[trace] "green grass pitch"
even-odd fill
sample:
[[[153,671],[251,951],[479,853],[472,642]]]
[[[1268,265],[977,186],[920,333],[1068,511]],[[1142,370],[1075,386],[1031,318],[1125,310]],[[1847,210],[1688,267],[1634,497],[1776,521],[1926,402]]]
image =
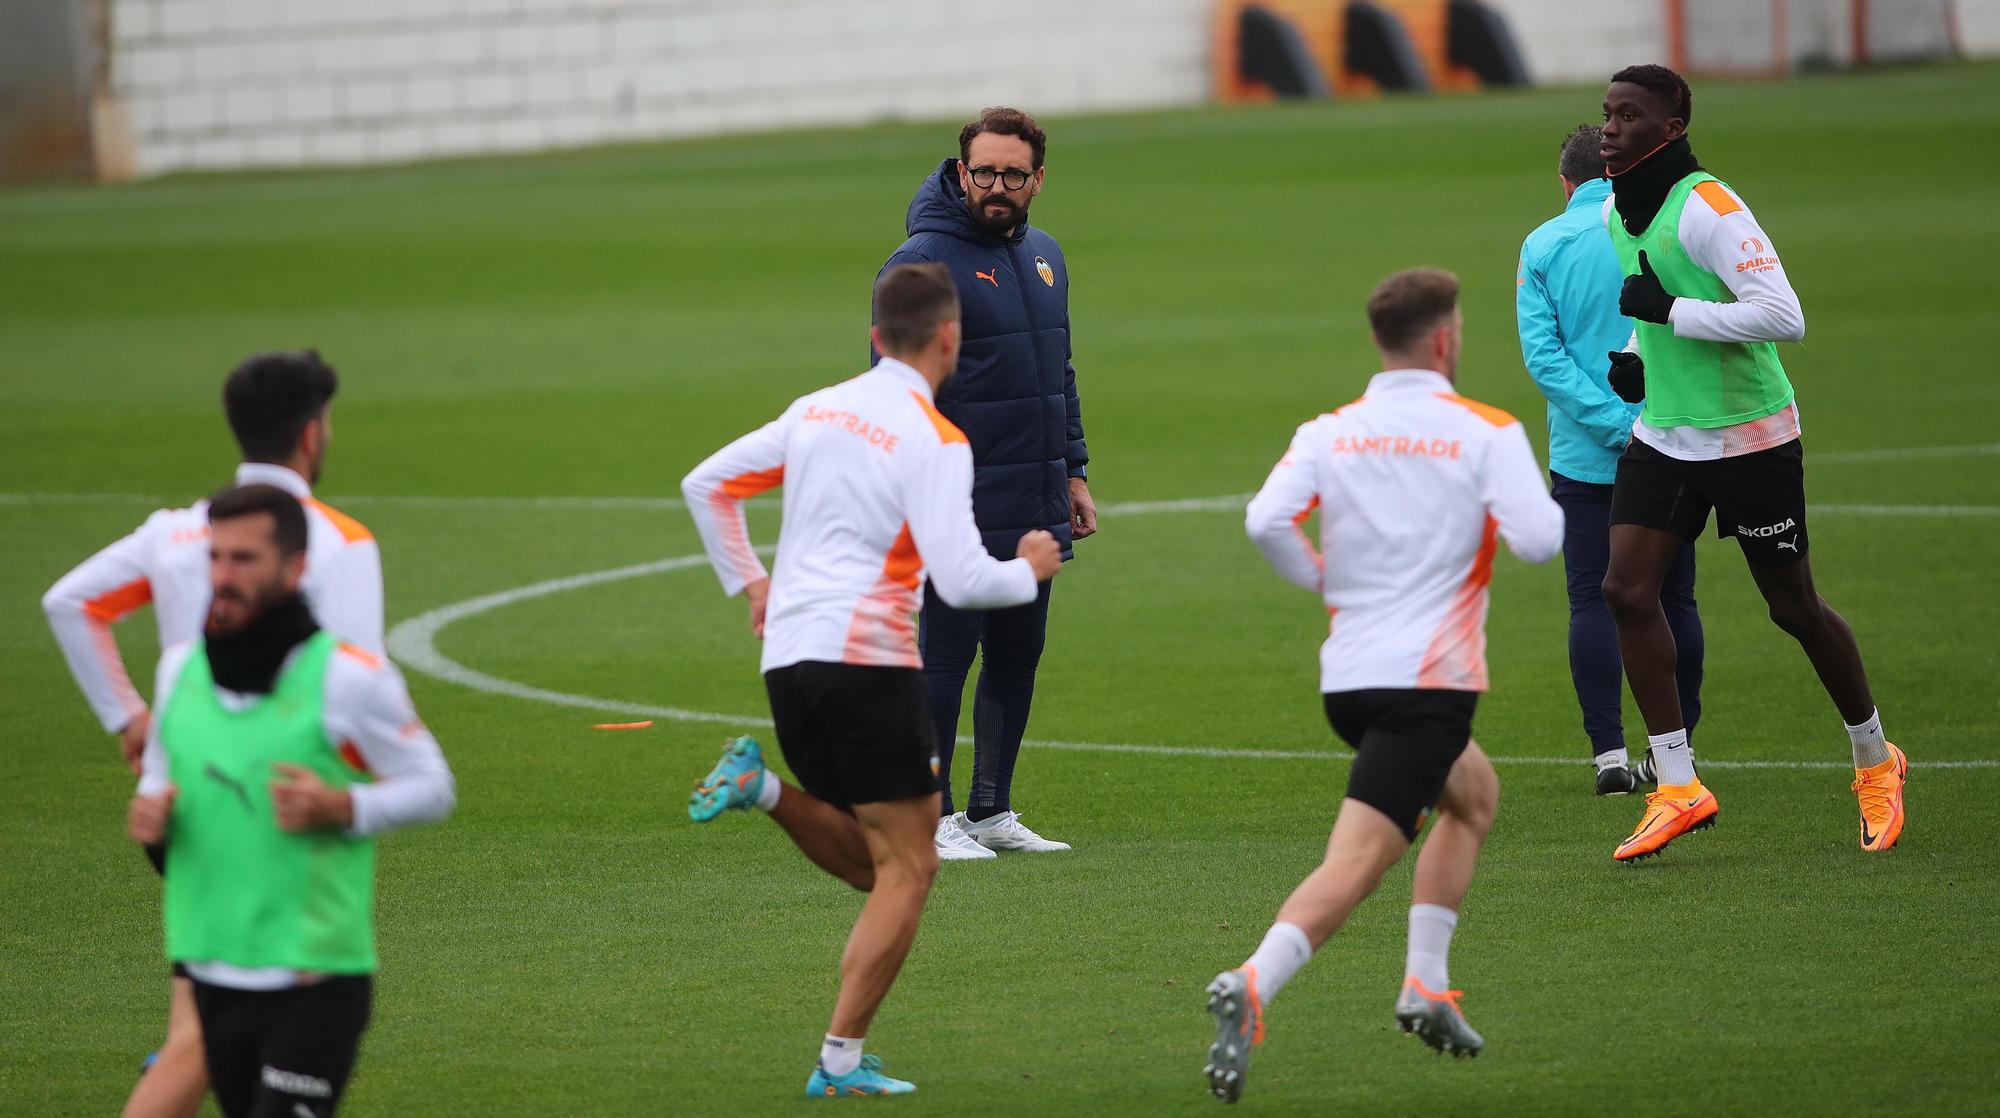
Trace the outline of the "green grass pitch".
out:
[[[176,178],[129,188],[0,190],[0,658],[0,1114],[113,1114],[165,1022],[157,883],[121,832],[130,782],[66,676],[35,601],[63,570],[164,502],[183,503],[227,479],[233,453],[216,402],[222,373],[253,349],[315,344],[344,375],[324,496],[370,524],[384,544],[391,624],[483,593],[699,551],[684,513],[639,505],[386,499],[665,495],[702,454],[864,362],[867,294],[918,180],[951,150],[951,121],[366,171]],[[1997,768],[1915,769],[1901,849],[1864,858],[1842,769],[1714,768],[1722,825],[1636,869],[1609,860],[1641,804],[1593,798],[1567,672],[1561,567],[1500,562],[1489,631],[1493,681],[1476,733],[1498,758],[1577,758],[1575,765],[1504,764],[1502,812],[1455,941],[1453,978],[1490,1047],[1478,1062],[1439,1061],[1392,1029],[1409,875],[1402,868],[1273,1006],[1243,1107],[1262,1114],[1991,1114],[1999,1096]],[[1202,984],[1251,950],[1287,890],[1318,858],[1347,770],[1316,709],[1317,605],[1264,569],[1232,510],[1113,515],[1059,580],[1032,738],[1310,754],[1290,759],[1028,749],[1016,791],[1029,820],[1076,851],[944,867],[917,947],[868,1044],[923,1089],[899,1113],[1204,1114]],[[483,693],[413,674],[414,695],[457,767],[462,803],[451,822],[382,843],[378,1009],[347,1110],[371,1115],[746,1114],[799,1106],[858,897],[810,868],[763,819],[690,825],[682,801],[727,728],[665,721],[647,732],[593,732],[602,714]],[[1544,425],[1513,336],[1511,279],[1521,238],[1561,206],[1553,164],[1564,132],[1598,115],[1595,88],[1512,95],[1057,119],[1038,221],[1062,239],[1074,272],[1075,349],[1100,502],[1158,501],[1253,491],[1299,421],[1354,396],[1374,367],[1359,306],[1383,273],[1422,262],[1454,268],[1466,284],[1463,390]],[[1993,299],[2000,286],[2000,66],[1976,64],[1755,84],[1697,83],[1695,151],[1757,209],[1803,297],[1810,338],[1782,351],[1804,406],[1819,583],[1858,631],[1891,736],[1918,762],[1994,758],[2000,541]],[[753,638],[702,567],[538,597],[445,627],[438,649],[489,675],[562,692],[761,715]],[[1700,546],[1709,655],[1703,759],[1842,763],[1846,738],[1801,654],[1767,622],[1733,544]],[[152,662],[149,614],[120,628],[133,663]],[[1985,448],[1934,457],[1856,455],[1924,447]]]

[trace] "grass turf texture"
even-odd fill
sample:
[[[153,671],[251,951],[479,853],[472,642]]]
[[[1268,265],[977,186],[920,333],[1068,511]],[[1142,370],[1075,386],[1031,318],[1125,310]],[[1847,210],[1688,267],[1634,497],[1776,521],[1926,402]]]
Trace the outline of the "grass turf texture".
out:
[[[952,126],[938,122],[359,172],[180,178],[129,188],[0,191],[1,490],[194,497],[226,478],[233,456],[215,401],[222,372],[252,349],[315,344],[344,372],[325,496],[371,524],[383,542],[392,622],[478,593],[699,550],[683,514],[629,509],[414,507],[369,496],[667,495],[694,460],[802,392],[860,369],[870,277],[897,242],[910,190],[949,151]],[[1273,1007],[1244,1104],[1269,1113],[1975,1113],[1994,1104],[2000,1006],[1991,933],[2000,869],[1987,818],[2000,770],[1915,770],[1901,849],[1863,857],[1845,771],[1712,770],[1722,825],[1636,870],[1610,862],[1641,803],[1593,799],[1567,673],[1561,570],[1499,563],[1490,631],[1494,685],[1476,729],[1495,756],[1578,756],[1576,767],[1504,766],[1502,812],[1457,936],[1453,975],[1490,1047],[1476,1063],[1438,1061],[1392,1029],[1409,875],[1402,867]],[[1324,752],[1311,762],[1027,751],[1016,803],[1074,853],[945,867],[911,961],[869,1042],[921,1088],[908,1113],[1204,1113],[1202,984],[1251,950],[1284,895],[1317,859],[1347,771],[1316,710],[1317,606],[1264,569],[1230,512],[1112,517],[1060,579],[1031,735],[1074,740]],[[606,716],[475,693],[418,676],[412,690],[457,767],[462,803],[451,823],[382,844],[378,1008],[348,1107],[355,1114],[742,1113],[796,1105],[829,1007],[856,896],[810,868],[763,819],[688,824],[682,797],[715,756],[721,728],[665,722],[646,732],[591,732]],[[1467,284],[1463,390],[1543,425],[1512,334],[1510,278],[1521,237],[1560,208],[1553,161],[1562,134],[1597,113],[1597,90],[1054,120],[1049,188],[1034,217],[1062,239],[1075,271],[1076,352],[1100,502],[1249,492],[1301,420],[1354,396],[1374,366],[1359,305],[1380,275],[1419,262],[1453,267]],[[1754,85],[1700,84],[1695,150],[1756,207],[1808,308],[1810,343],[1784,347],[1814,452],[1988,443],[1999,396],[1988,377],[2000,67],[1969,65]],[[0,1111],[28,1115],[112,1113],[165,1019],[155,881],[121,833],[130,781],[73,690],[33,602],[67,566],[139,521],[145,500],[56,503],[9,496],[0,506],[5,811],[0,813]],[[1815,572],[1860,635],[1891,735],[1921,762],[1991,756],[2000,518],[1824,514],[1813,521]],[[761,715],[754,641],[699,568],[535,600],[447,628],[440,649],[482,671],[558,690]],[[1733,544],[1701,544],[1709,655],[1702,757],[1842,762],[1847,743],[1804,658],[1766,620]],[[1810,492],[1821,503],[1992,505],[2000,458],[1813,464]],[[154,654],[146,616],[120,628],[138,677]]]

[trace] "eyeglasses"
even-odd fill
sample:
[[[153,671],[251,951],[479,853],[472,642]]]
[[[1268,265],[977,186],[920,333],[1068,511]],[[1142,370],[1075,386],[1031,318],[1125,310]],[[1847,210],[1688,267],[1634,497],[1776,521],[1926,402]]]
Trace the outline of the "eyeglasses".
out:
[[[969,173],[973,183],[983,189],[991,188],[997,179],[1004,184],[1006,190],[1019,190],[1026,186],[1032,176],[1032,172],[1011,168],[1000,170],[990,166],[971,168]]]

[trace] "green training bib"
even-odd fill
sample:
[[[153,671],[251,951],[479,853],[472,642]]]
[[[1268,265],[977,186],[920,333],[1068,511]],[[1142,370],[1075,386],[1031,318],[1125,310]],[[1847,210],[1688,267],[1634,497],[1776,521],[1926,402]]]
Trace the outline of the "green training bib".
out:
[[[1775,413],[1792,402],[1794,393],[1772,342],[1723,342],[1677,337],[1671,325],[1635,321],[1639,350],[1644,359],[1647,394],[1641,420],[1657,429],[1677,427],[1718,428],[1752,421]],[[1699,171],[1677,182],[1648,229],[1637,237],[1627,234],[1614,206],[1606,222],[1621,267],[1627,276],[1639,274],[1638,256],[1642,249],[1669,294],[1709,302],[1735,303],[1734,295],[1718,276],[1693,262],[1677,236],[1681,215],[1691,196],[1704,183],[1720,181]]]
[[[243,967],[278,967],[339,974],[371,973],[376,965],[372,919],[374,841],[335,830],[292,835],[277,828],[270,789],[279,762],[311,770],[332,787],[345,788],[357,778],[323,730],[322,705],[327,670],[337,641],[322,630],[304,644],[267,694],[243,711],[228,710],[219,701],[203,645],[197,644],[171,687],[159,734],[177,793],[169,821],[165,882],[165,936],[168,959],[177,962],[221,962]]]

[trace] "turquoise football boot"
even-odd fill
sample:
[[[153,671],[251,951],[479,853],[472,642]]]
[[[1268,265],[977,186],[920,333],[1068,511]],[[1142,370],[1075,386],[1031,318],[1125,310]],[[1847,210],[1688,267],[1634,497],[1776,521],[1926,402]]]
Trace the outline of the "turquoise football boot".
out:
[[[863,1053],[859,1067],[844,1076],[831,1076],[822,1067],[816,1066],[805,1090],[809,1098],[867,1097],[913,1093],[917,1089],[913,1083],[893,1078],[882,1073],[880,1057],[872,1053]]]
[[[741,736],[728,743],[719,762],[711,772],[697,784],[689,799],[688,810],[690,818],[696,822],[707,822],[729,809],[747,809],[755,804],[766,780],[777,779],[765,769],[759,744],[751,737]]]

